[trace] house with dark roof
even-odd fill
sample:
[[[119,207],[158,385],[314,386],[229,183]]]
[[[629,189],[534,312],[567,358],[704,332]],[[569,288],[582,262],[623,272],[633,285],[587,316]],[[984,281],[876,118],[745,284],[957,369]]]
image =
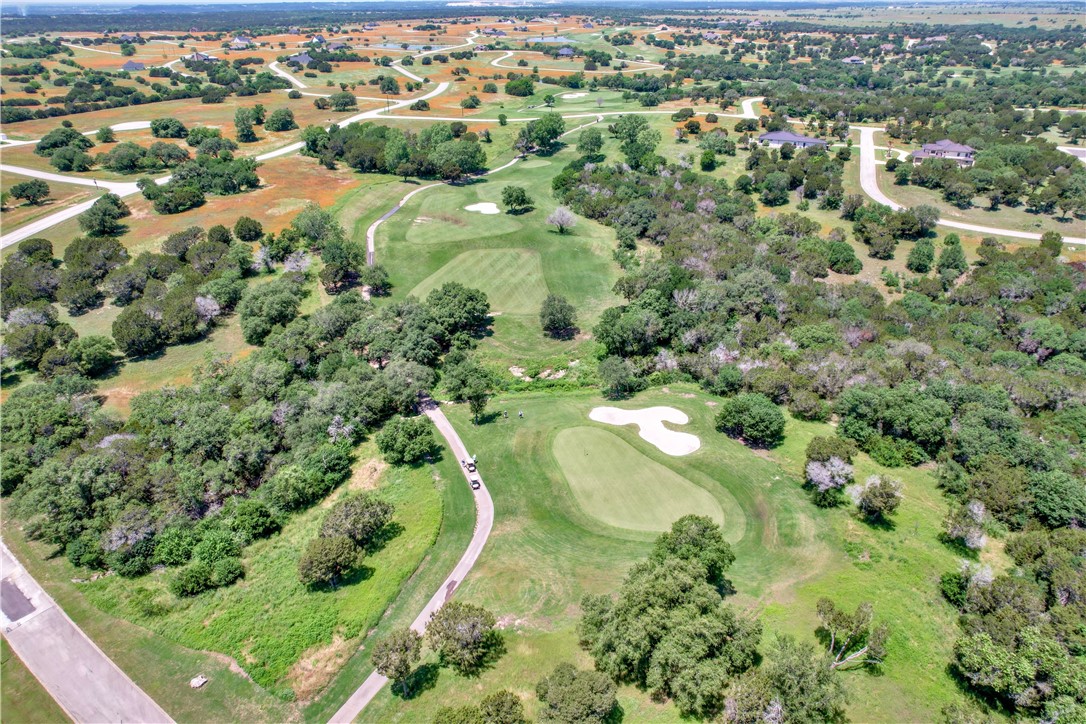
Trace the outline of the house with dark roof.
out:
[[[841,63],[852,65],[866,65],[866,60],[858,56],[851,56],[846,58],[842,59]]]
[[[794,133],[790,131],[773,131],[759,135],[759,142],[774,147],[779,147],[787,143],[797,148],[805,148],[815,146],[820,146],[824,147],[828,146],[827,141]]]
[[[252,39],[246,36],[238,35],[230,42],[230,48],[238,50],[251,48],[254,44]]]
[[[327,45],[327,49],[331,51],[344,50],[350,49],[350,46],[348,44],[340,42],[333,42]]]
[[[145,64],[140,62],[129,60],[122,65],[121,68],[122,71],[141,71],[145,69]]]
[[[326,40],[323,35],[317,33],[311,40],[313,43],[322,45],[326,43]]]
[[[960,167],[967,168],[973,166],[975,162],[974,158],[976,151],[970,146],[956,143],[948,139],[944,139],[937,142],[924,144],[921,149],[912,154],[913,164],[918,165],[927,159],[938,158],[954,161]]]
[[[564,47],[559,49],[557,55],[561,58],[572,58],[574,55],[574,50],[568,47]]]
[[[215,56],[198,51],[194,51],[191,55],[184,56],[184,60],[199,62],[207,62],[217,60]]]
[[[297,64],[303,67],[306,67],[315,60],[306,52],[301,52],[288,57],[287,62]]]
[[[139,39],[138,36],[135,36],[127,34],[123,34],[119,37],[120,43],[131,43],[135,42]]]

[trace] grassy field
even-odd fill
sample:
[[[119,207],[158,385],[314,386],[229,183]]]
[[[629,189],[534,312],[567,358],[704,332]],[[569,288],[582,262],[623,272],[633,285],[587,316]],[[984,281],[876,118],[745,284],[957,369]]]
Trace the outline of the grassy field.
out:
[[[848,715],[858,721],[931,721],[944,704],[962,697],[946,669],[956,631],[955,614],[937,593],[938,576],[957,566],[956,554],[937,541],[946,506],[929,473],[922,470],[884,470],[862,455],[857,459],[857,480],[875,473],[888,473],[904,482],[905,498],[894,525],[881,529],[866,525],[847,507],[825,511],[814,506],[800,485],[804,448],[812,435],[833,433],[829,426],[789,420],[785,444],[767,454],[757,454],[713,430],[714,399],[689,386],[676,386],[641,394],[623,406],[673,405],[690,415],[691,423],[683,429],[701,436],[703,447],[693,455],[671,458],[639,438],[633,428],[604,427],[588,421],[587,412],[601,401],[590,393],[506,395],[492,401],[492,409],[524,410],[524,419],[512,415],[475,428],[466,409],[450,408],[450,418],[479,462],[495,500],[496,526],[485,551],[458,595],[492,609],[502,622],[508,654],[493,668],[468,681],[443,669],[416,698],[406,701],[384,690],[364,714],[362,721],[426,721],[440,706],[464,704],[501,687],[524,695],[530,712],[534,712],[533,681],[561,660],[590,664],[576,645],[575,624],[582,595],[615,590],[628,566],[645,556],[653,534],[606,525],[585,511],[576,492],[577,467],[562,448],[566,437],[584,438],[587,428],[604,432],[718,500],[732,496],[746,520],[741,533],[731,535],[738,560],[729,575],[737,590],[732,603],[764,619],[767,639],[775,632],[789,632],[814,643],[815,601],[827,594],[846,607],[872,599],[877,615],[893,627],[886,664],[878,675],[861,672],[841,674],[852,696]],[[677,721],[675,709],[653,702],[635,688],[623,687],[619,697],[627,721]],[[997,569],[1006,564],[996,552],[989,559]]]
[[[565,355],[572,359],[581,354],[584,338],[560,342],[544,336],[538,320],[539,305],[547,293],[564,295],[577,309],[579,327],[589,330],[603,310],[618,301],[610,292],[619,271],[612,259],[613,232],[608,228],[582,218],[571,232],[560,236],[544,220],[557,207],[550,190],[550,179],[576,152],[567,148],[549,157],[529,159],[497,174],[465,184],[440,186],[417,195],[377,230],[377,260],[389,270],[394,287],[393,296],[420,295],[445,282],[454,280],[486,292],[495,312],[494,335],[481,342],[480,355],[504,367]],[[525,187],[534,200],[535,208],[527,213],[488,215],[467,211],[465,207],[486,201],[500,205],[502,188],[509,183]]]
[[[91,187],[62,183],[49,182],[50,197],[41,204],[35,205],[13,198],[3,210],[0,221],[5,232],[10,232],[38,219],[64,209],[94,198],[101,193]],[[30,180],[29,177],[6,173],[0,181],[0,188],[7,193],[16,184]]]
[[[0,689],[0,720],[11,723],[24,724],[50,724],[71,721],[68,717],[13,651],[5,639],[0,638],[0,679],[3,683]]]
[[[560,431],[554,440],[552,452],[567,481],[576,502],[582,512],[612,527],[642,531],[659,532],[669,529],[673,521],[686,514],[707,515],[723,526],[729,540],[741,539],[745,526],[745,516],[739,505],[734,505],[726,517],[719,502],[708,492],[670,469],[646,457],[613,433],[594,427],[570,427]]]

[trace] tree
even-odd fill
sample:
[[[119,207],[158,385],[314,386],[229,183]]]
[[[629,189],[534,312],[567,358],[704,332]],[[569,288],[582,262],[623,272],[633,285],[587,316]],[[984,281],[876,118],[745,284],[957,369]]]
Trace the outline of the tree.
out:
[[[95,135],[97,141],[101,143],[111,143],[115,142],[115,134],[113,130],[110,126],[104,126],[99,128]]]
[[[237,219],[234,226],[234,234],[239,240],[250,243],[260,240],[264,234],[262,226],[259,222],[247,216],[242,216]]]
[[[577,220],[575,215],[567,208],[563,206],[560,206],[546,218],[546,223],[556,227],[559,233],[563,234],[569,229],[574,227]]]
[[[509,209],[510,213],[517,213],[522,210],[531,208],[533,204],[533,200],[525,189],[519,186],[505,186],[502,191],[502,203]]]
[[[22,199],[33,205],[38,205],[50,196],[50,189],[48,185],[45,181],[38,179],[34,179],[27,181],[18,183],[12,186],[10,190],[12,196],[18,199]]]
[[[496,619],[492,613],[479,606],[454,600],[447,602],[432,615],[426,629],[426,638],[430,646],[439,653],[442,663],[450,665],[463,674],[477,670],[500,643],[500,636],[495,629]]]
[[[632,365],[627,360],[615,355],[611,355],[599,362],[598,373],[602,381],[604,394],[611,398],[621,398],[639,389],[640,383],[634,372]]]
[[[730,715],[729,720],[737,722],[766,723],[794,722],[798,724],[810,724],[842,720],[846,694],[838,678],[811,646],[799,643],[789,636],[777,636],[763,666],[739,679],[728,691],[725,706]]]
[[[357,108],[357,100],[354,95],[348,92],[341,92],[332,95],[327,99],[332,109],[339,112],[344,112],[352,109]]]
[[[490,309],[486,294],[476,289],[469,288],[457,282],[449,282],[431,291],[427,296],[425,302],[436,322],[443,330],[446,338],[450,340],[458,334],[476,334],[485,328],[490,318]]]
[[[482,699],[479,706],[484,724],[526,724],[523,704],[517,695],[505,689],[490,693]]]
[[[88,377],[96,377],[110,368],[114,364],[116,349],[114,342],[111,338],[98,335],[89,335],[72,341],[68,346],[68,353],[72,361],[81,372]]]
[[[462,390],[462,395],[469,404],[473,417],[474,424],[478,424],[481,416],[485,410],[490,399],[490,395],[486,377],[482,375],[474,375],[469,380]]]
[[[864,484],[856,493],[856,503],[859,510],[868,520],[887,520],[896,510],[902,498],[902,487],[899,482],[889,477],[875,475],[868,478]]]
[[[746,393],[724,400],[716,419],[716,429],[733,437],[740,437],[754,445],[772,447],[780,443],[783,438],[785,419],[779,408],[767,397],[759,393]]]
[[[860,666],[870,666],[882,664],[885,656],[885,643],[890,631],[884,624],[875,624],[871,604],[867,602],[861,603],[852,615],[839,608],[830,599],[823,597],[817,603],[817,613],[822,625],[821,631],[827,639],[828,654],[830,659],[829,667],[834,670]]]
[[[941,275],[946,274],[955,279],[969,269],[958,235],[951,233],[944,240],[944,245],[938,260],[937,269]]]
[[[254,115],[252,109],[246,108],[238,108],[234,117],[234,122],[237,140],[242,143],[249,143],[257,141],[258,138],[254,130]]]
[[[151,121],[150,127],[153,136],[157,138],[184,138],[188,135],[188,131],[182,122],[174,118],[159,118]]]
[[[266,130],[276,132],[293,130],[298,128],[292,109],[286,108],[279,108],[272,112],[264,125]]]
[[[79,224],[82,230],[92,236],[112,236],[120,233],[124,228],[119,222],[119,220],[131,215],[129,208],[119,196],[113,193],[107,193],[94,202],[92,206],[79,217]]]
[[[530,77],[524,76],[508,82],[505,87],[505,93],[512,96],[525,97],[533,95],[534,91],[534,85]]]
[[[581,131],[578,141],[577,149],[580,154],[590,156],[598,154],[602,149],[604,141],[602,132],[596,128],[588,128]]]
[[[422,637],[415,631],[409,628],[401,628],[393,631],[375,644],[371,659],[377,671],[392,681],[393,685],[399,683],[402,695],[406,698],[408,694],[408,679],[414,665],[420,660]]]
[[[906,262],[906,267],[911,271],[921,274],[924,274],[931,270],[935,255],[934,246],[930,239],[923,238],[918,240],[908,254]]]
[[[555,112],[543,113],[539,119],[529,122],[524,130],[531,144],[544,153],[553,149],[554,145],[565,131],[565,121],[559,113]]]
[[[540,316],[540,322],[544,332],[556,338],[568,336],[576,326],[576,309],[563,297],[558,295],[550,294],[545,299],[541,307]]]
[[[318,537],[310,541],[298,564],[299,580],[306,586],[325,585],[335,585],[339,578],[353,569],[357,564],[360,557],[360,551],[348,537]]]
[[[388,421],[375,438],[379,450],[390,464],[396,465],[417,463],[430,455],[436,447],[430,420],[423,416],[406,418],[395,417]]]
[[[536,694],[545,707],[541,714],[545,721],[567,724],[586,724],[601,723],[608,719],[617,704],[615,684],[608,676],[600,672],[579,670],[569,663],[560,663],[551,673],[537,684]]]
[[[375,537],[391,520],[395,509],[393,505],[370,494],[350,495],[339,500],[326,515],[321,525],[320,534],[324,538],[346,537],[355,543],[359,548],[366,548],[372,543]]]
[[[244,294],[238,306],[238,312],[244,338],[250,344],[261,345],[276,326],[285,325],[296,317],[301,301],[295,286],[285,281],[250,287]]]
[[[112,336],[122,353],[130,357],[144,356],[160,350],[166,345],[167,335],[163,322],[150,316],[138,305],[131,305],[124,308],[112,324]]]
[[[1042,234],[1039,247],[1049,254],[1054,257],[1058,257],[1062,251],[1063,241],[1062,235],[1054,231],[1047,231]]]
[[[724,575],[735,561],[735,556],[729,544],[725,541],[720,526],[707,516],[687,515],[675,521],[669,531],[661,534],[655,542],[649,559],[659,564],[665,564],[668,559],[693,560],[705,567],[707,581],[715,586],[722,586],[725,582]]]

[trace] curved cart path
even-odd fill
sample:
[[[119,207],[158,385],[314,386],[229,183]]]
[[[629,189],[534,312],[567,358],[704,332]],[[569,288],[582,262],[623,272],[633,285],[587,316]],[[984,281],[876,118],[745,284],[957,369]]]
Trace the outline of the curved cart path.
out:
[[[493,502],[484,481],[479,490],[474,491],[476,506],[476,523],[473,535],[466,550],[452,571],[411,624],[412,629],[422,634],[430,618],[452,595],[471,570],[486,544],[493,525],[494,515]],[[329,721],[334,724],[347,724],[353,721],[388,682],[387,678],[374,670]],[[454,458],[464,460],[470,457],[462,441],[438,405],[429,399],[424,405],[423,411],[432,421],[449,446]],[[468,484],[467,470],[462,466],[461,470]]]
[[[857,127],[860,132],[860,180],[863,191],[876,202],[898,211],[905,207],[901,204],[892,200],[879,188],[877,180],[877,167],[875,153],[874,134],[881,129],[873,127]],[[990,227],[962,222],[941,219],[937,222],[940,226],[983,234],[1005,236],[1040,241],[1041,233],[1028,232]],[[1069,244],[1086,245],[1086,238],[1064,236],[1063,242]]]
[[[4,576],[0,582],[0,619],[5,638],[22,661],[68,716],[76,722],[163,723],[174,721],[141,689],[63,612],[4,545],[0,544],[0,567]]]

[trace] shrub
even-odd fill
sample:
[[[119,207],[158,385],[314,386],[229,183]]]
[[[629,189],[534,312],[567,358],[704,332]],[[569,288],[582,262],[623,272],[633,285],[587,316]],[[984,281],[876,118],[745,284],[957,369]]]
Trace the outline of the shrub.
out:
[[[718,430],[733,437],[739,437],[754,445],[771,447],[780,443],[783,438],[785,419],[779,408],[767,397],[758,393],[744,393],[728,399],[723,402],[716,419],[716,426]]]
[[[181,597],[194,596],[213,587],[212,581],[213,573],[212,567],[203,561],[196,561],[179,571],[168,584],[169,590],[176,596]]]
[[[358,549],[350,539],[342,536],[331,538],[318,537],[310,541],[298,564],[299,580],[306,586],[333,585],[346,573],[354,568],[360,557]]]
[[[429,456],[436,446],[432,431],[432,425],[428,418],[419,416],[411,418],[396,417],[388,422],[375,438],[378,448],[390,464],[414,464]]]

